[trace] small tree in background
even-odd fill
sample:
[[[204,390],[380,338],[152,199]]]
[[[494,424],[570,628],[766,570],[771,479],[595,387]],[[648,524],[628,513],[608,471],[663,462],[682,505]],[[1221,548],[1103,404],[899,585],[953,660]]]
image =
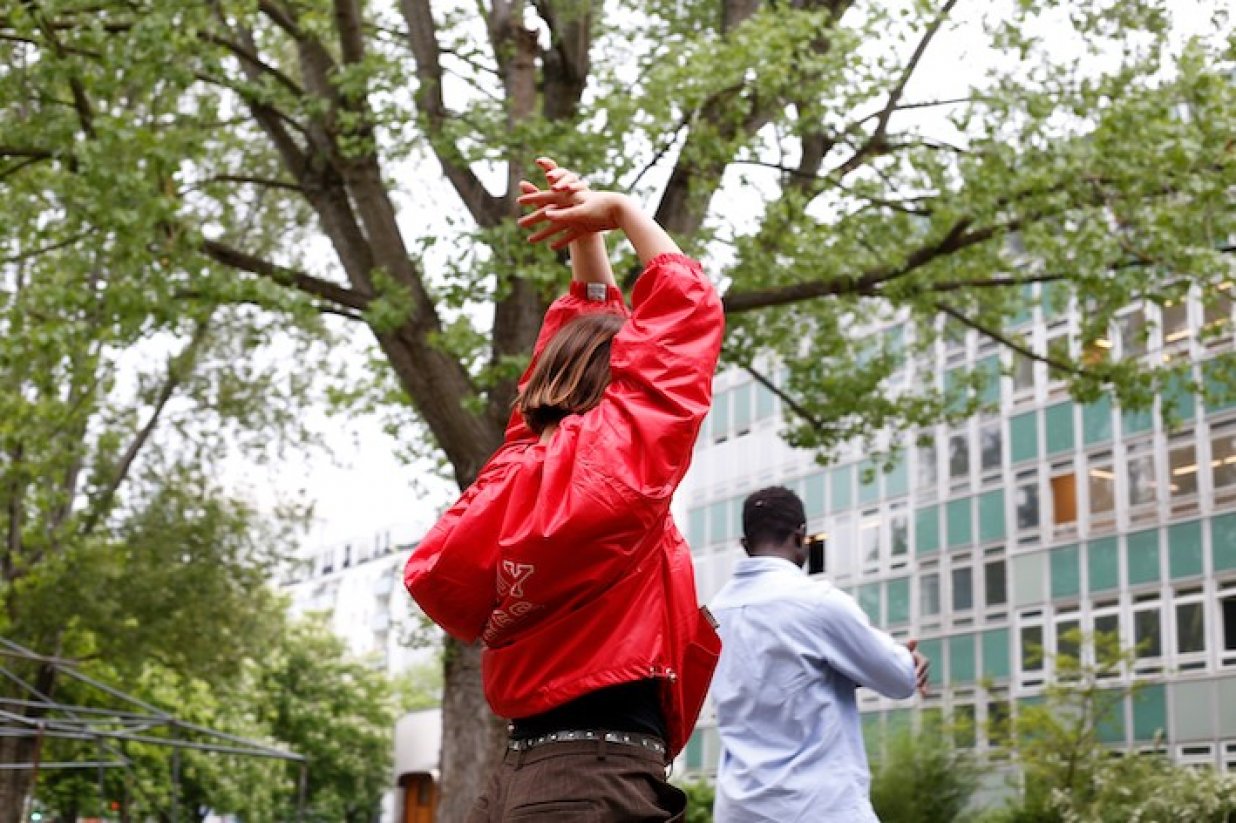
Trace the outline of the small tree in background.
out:
[[[979,768],[971,754],[954,745],[952,737],[942,723],[933,720],[917,732],[907,729],[896,732],[889,738],[880,757],[872,764],[871,802],[882,823],[949,823],[962,819],[979,784]]]

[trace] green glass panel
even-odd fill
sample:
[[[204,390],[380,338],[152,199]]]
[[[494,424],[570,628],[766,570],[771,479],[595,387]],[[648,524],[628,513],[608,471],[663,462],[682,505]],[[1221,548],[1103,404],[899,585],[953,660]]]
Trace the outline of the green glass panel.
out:
[[[831,504],[832,511],[838,512],[850,508],[853,500],[853,479],[854,467],[852,464],[835,468],[831,474],[832,487]]]
[[[816,518],[825,515],[825,472],[821,471],[808,476],[804,482],[804,507],[808,518]]]
[[[1010,631],[1006,628],[990,630],[983,633],[982,638],[983,672],[984,676],[999,680],[1006,679],[1010,676]]]
[[[1207,396],[1207,409],[1211,413],[1236,407],[1236,366],[1230,358],[1217,358],[1202,363],[1203,382]]]
[[[1012,463],[1016,463],[1037,458],[1038,448],[1037,413],[1032,411],[1011,418],[1009,424],[1010,450]]]
[[[1080,579],[1080,553],[1078,545],[1071,545],[1051,550],[1051,592],[1053,598],[1064,598],[1078,596],[1081,590]]]
[[[1062,312],[1067,307],[1068,299],[1068,291],[1067,286],[1057,282],[1042,283],[1041,303],[1045,319],[1049,320]]]
[[[1099,712],[1097,733],[1101,742],[1108,744],[1120,744],[1125,742],[1125,722],[1123,693],[1116,690],[1105,690],[1098,693],[1096,711]]]
[[[1213,518],[1211,522],[1213,563],[1215,571],[1236,569],[1236,513],[1232,513]]]
[[[967,545],[973,542],[972,514],[972,498],[959,499],[947,502],[947,544],[950,548]]]
[[[879,473],[876,469],[874,461],[867,458],[858,465],[858,472],[859,484],[858,499],[860,503],[869,503],[875,501],[878,496],[878,483]]]
[[[920,509],[916,512],[915,549],[916,553],[921,555],[936,552],[940,547],[940,540],[939,536],[940,528],[939,506],[935,505]]]
[[[983,373],[984,380],[979,397],[980,401],[987,407],[994,407],[999,405],[1000,399],[1001,377],[999,359],[994,355],[976,363],[977,369]]]
[[[948,638],[949,650],[949,682],[955,684],[973,683],[976,677],[975,644],[975,636],[970,634],[952,636]]]
[[[908,493],[908,472],[907,463],[904,455],[898,457],[897,462],[885,477],[885,497],[894,498]]]
[[[1140,741],[1154,740],[1159,733],[1166,739],[1168,731],[1167,725],[1166,692],[1165,684],[1144,685],[1134,692],[1132,699],[1134,739]]]
[[[860,606],[866,613],[870,621],[877,624],[881,623],[880,607],[881,603],[880,586],[877,582],[859,586],[857,599]]]
[[[1162,395],[1165,402],[1174,406],[1173,413],[1178,422],[1177,427],[1192,423],[1196,416],[1196,396],[1191,389],[1189,379],[1185,376],[1174,372],[1166,381]],[[1165,408],[1164,413],[1166,418],[1167,413]]]
[[[968,392],[965,387],[963,377],[963,370],[959,368],[949,369],[945,374],[944,385],[944,392],[947,399],[947,406],[949,411],[954,413],[959,412],[966,406]]]
[[[1005,534],[1005,516],[1004,495],[1002,490],[998,489],[982,494],[979,498],[979,535],[980,543],[1003,538]]]
[[[938,687],[943,684],[944,670],[942,655],[942,641],[938,639],[920,640],[919,650],[932,664],[929,669],[929,685]]]
[[[1129,436],[1149,431],[1153,428],[1153,410],[1148,408],[1140,411],[1122,411],[1122,428],[1124,436]]]
[[[752,413],[752,397],[753,389],[751,383],[746,383],[735,389],[733,403],[734,428],[738,432],[746,431],[750,429]]]
[[[1117,588],[1119,584],[1119,558],[1117,541],[1113,536],[1099,540],[1091,541],[1087,546],[1087,563],[1089,582],[1089,591],[1094,592],[1099,592]]]
[[[686,748],[686,765],[688,769],[701,769],[703,765],[703,743],[702,739],[703,735],[702,730],[697,729],[691,736],[688,741]]]
[[[1045,412],[1046,440],[1047,454],[1052,455],[1072,450],[1075,444],[1073,410],[1072,404],[1067,402],[1047,408]]]
[[[1168,529],[1169,565],[1171,579],[1201,575],[1203,570],[1202,527],[1201,520],[1173,525]]]
[[[728,501],[717,501],[709,506],[709,543],[719,543],[728,540],[730,533],[730,527]]]
[[[1033,303],[1032,284],[1024,284],[1022,287],[1022,293],[1021,298],[1013,315],[1009,319],[1010,324],[1014,326],[1020,325],[1029,322],[1032,317],[1030,309]]]
[[[887,581],[887,598],[888,624],[894,624],[905,623],[909,621],[910,605],[910,581],[909,577],[904,577]]]
[[[699,507],[689,511],[688,541],[692,548],[700,548],[706,544],[707,538],[708,509],[704,507]]]
[[[1127,541],[1127,564],[1129,585],[1134,585],[1158,581],[1160,577],[1160,557],[1159,536],[1157,528],[1128,535]]]
[[[1085,445],[1091,445],[1112,440],[1112,413],[1110,397],[1103,397],[1094,403],[1084,406],[1082,411],[1084,438]]]
[[[715,396],[712,411],[712,439],[717,440],[727,437],[730,430],[730,416],[731,392],[727,391]]]
[[[772,391],[767,388],[763,384],[759,384],[756,389],[756,419],[764,419],[773,415],[775,411],[775,396]]]

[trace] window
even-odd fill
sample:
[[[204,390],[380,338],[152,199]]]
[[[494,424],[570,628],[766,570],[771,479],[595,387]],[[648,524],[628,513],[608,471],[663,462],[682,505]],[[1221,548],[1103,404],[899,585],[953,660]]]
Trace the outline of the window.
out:
[[[1183,655],[1205,652],[1205,632],[1204,605],[1201,600],[1191,600],[1187,602],[1178,599],[1175,605],[1176,637],[1176,654]]]
[[[969,478],[970,464],[970,448],[968,432],[964,431],[952,434],[949,440],[949,475],[951,480],[961,480]]]
[[[903,559],[908,555],[909,544],[908,527],[908,516],[904,504],[890,506],[889,515],[890,555],[894,560]]]
[[[1115,477],[1110,451],[1090,456],[1088,473],[1089,507],[1092,523],[1111,523],[1115,505]]]
[[[1015,499],[1017,526],[1019,531],[1037,529],[1039,525],[1039,493],[1036,470],[1017,474],[1016,501]]]
[[[973,608],[973,571],[970,566],[959,568],[953,568],[952,573],[952,606],[954,611],[967,611]]]
[[[863,513],[863,518],[860,524],[860,532],[859,536],[862,561],[865,566],[878,565],[880,557],[880,531],[881,521],[878,516],[878,510],[868,510]]]
[[[1169,443],[1169,488],[1173,501],[1194,496],[1198,491],[1198,481],[1197,476],[1198,468],[1192,433],[1184,436],[1173,438]]]
[[[1212,428],[1211,445],[1211,463],[1214,486],[1216,491],[1236,486],[1236,421]]]
[[[1002,464],[1002,422],[998,419],[983,424],[979,431],[981,462],[981,471],[985,474],[998,472]]]
[[[1205,298],[1210,301],[1204,305],[1203,318],[1203,325],[1210,344],[1217,342],[1227,342],[1221,338],[1230,339],[1233,302],[1231,291],[1232,284],[1228,282],[1220,285],[1215,289],[1206,291]]]
[[[937,457],[934,443],[918,446],[917,457],[917,470],[918,486],[923,489],[930,489],[936,485],[938,473],[936,461]]]
[[[1188,318],[1188,305],[1186,300],[1182,298],[1163,305],[1161,310],[1162,316],[1163,347],[1166,348],[1185,341],[1189,337]]]
[[[1022,626],[1020,630],[1020,664],[1022,672],[1041,672],[1043,668],[1043,627],[1039,624],[1029,626]]]
[[[1006,700],[996,700],[987,703],[987,726],[988,744],[992,747],[1001,747],[1010,742],[1011,718],[1011,709],[1010,702]]]
[[[1236,594],[1222,598],[1220,602],[1221,616],[1223,628],[1223,651],[1227,653],[1236,653]]]
[[[1094,626],[1095,662],[1109,675],[1117,674],[1123,652],[1119,616],[1116,605],[1110,605],[1095,611],[1094,618]]]
[[[1033,390],[1035,381],[1034,360],[1019,353],[1014,353],[1012,367],[1014,395],[1028,394]]]
[[[1157,602],[1150,605],[1136,607],[1133,613],[1133,620],[1135,655],[1139,661],[1160,658],[1162,653],[1161,618],[1161,608]]]
[[[1127,455],[1128,495],[1130,507],[1134,507],[1153,504],[1156,500],[1157,492],[1155,454],[1152,443],[1144,442],[1129,447]]]
[[[736,388],[733,392],[733,423],[736,436],[741,436],[746,434],[750,431],[752,415],[753,385],[750,381]]]
[[[1071,463],[1061,463],[1052,467],[1053,475],[1050,481],[1052,497],[1053,524],[1057,526],[1071,526],[1076,524],[1077,518],[1077,489],[1076,476]]]
[[[924,617],[934,616],[940,614],[940,590],[938,573],[930,573],[919,576],[920,595],[919,599],[920,615]]]
[[[1046,357],[1053,361],[1064,363],[1070,363],[1070,346],[1067,328],[1061,323],[1049,330],[1046,342]],[[1055,382],[1063,379],[1067,375],[1062,371],[1047,365],[1049,382]]]
[[[730,407],[731,393],[727,391],[715,395],[712,413],[712,435],[715,443],[722,443],[728,438],[730,426]]]
[[[959,748],[973,748],[976,744],[976,714],[974,705],[955,705],[953,709],[953,726],[954,744]]]
[[[1122,356],[1126,358],[1135,358],[1144,355],[1147,350],[1147,331],[1144,310],[1138,309],[1116,320],[1120,336]]]
[[[806,545],[808,553],[808,574],[812,575],[822,573],[826,570],[825,564],[827,540],[827,535],[823,534],[809,535]]]
[[[987,607],[999,606],[1007,603],[1007,581],[1006,562],[1002,559],[987,562],[984,567],[985,585],[985,602]]]
[[[1081,648],[1080,642],[1081,638],[1080,620],[1075,611],[1068,615],[1057,619],[1055,625],[1056,659],[1056,669],[1061,672],[1070,672],[1075,671],[1080,662]]]

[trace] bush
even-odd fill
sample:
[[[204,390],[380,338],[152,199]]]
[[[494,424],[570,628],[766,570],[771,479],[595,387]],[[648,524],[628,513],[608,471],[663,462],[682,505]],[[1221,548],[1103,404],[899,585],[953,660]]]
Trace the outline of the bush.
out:
[[[954,746],[950,735],[941,733],[939,729],[927,728],[920,732],[901,731],[890,738],[880,759],[872,768],[871,801],[877,815],[883,823],[952,823],[960,819],[979,785],[979,773],[972,756]]]
[[[715,796],[715,788],[710,782],[700,779],[678,785],[687,794],[688,802],[685,819],[685,823],[712,823],[713,817],[712,813]]]

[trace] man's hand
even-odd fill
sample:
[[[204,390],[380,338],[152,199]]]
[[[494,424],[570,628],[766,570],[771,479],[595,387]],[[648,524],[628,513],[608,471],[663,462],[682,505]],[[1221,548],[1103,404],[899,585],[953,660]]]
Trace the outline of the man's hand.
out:
[[[910,639],[905,645],[907,649],[911,652],[915,667],[917,689],[921,696],[928,697],[928,682],[930,665],[930,661],[922,653],[918,651],[918,643],[917,639]]]

